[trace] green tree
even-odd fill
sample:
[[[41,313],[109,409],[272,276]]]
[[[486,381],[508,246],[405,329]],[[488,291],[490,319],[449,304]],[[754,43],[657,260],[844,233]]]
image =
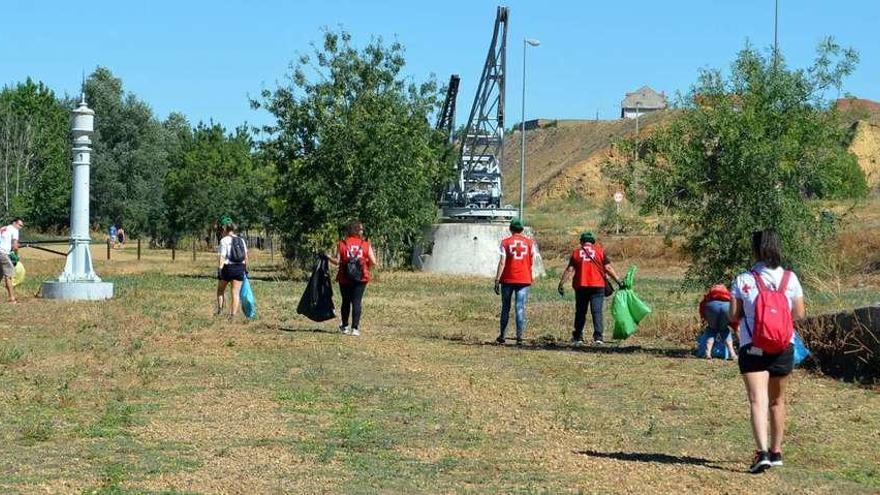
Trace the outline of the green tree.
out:
[[[92,221],[105,225],[120,220],[129,233],[136,236],[142,233],[153,236],[158,235],[164,208],[162,201],[164,178],[168,165],[168,154],[165,141],[166,134],[162,124],[154,117],[151,108],[132,94],[124,92],[122,81],[114,76],[108,68],[100,67],[86,79],[85,90],[88,104],[96,112],[91,190],[92,198]]]
[[[845,130],[823,95],[831,88],[839,88],[843,78],[852,72],[858,60],[855,51],[845,50],[829,39],[819,46],[816,62],[806,70],[788,69],[781,57],[764,56],[749,45],[739,53],[727,78],[716,70],[703,71],[678,116],[640,145],[638,160],[644,167],[644,209],[672,216],[686,234],[684,247],[692,262],[686,281],[703,284],[729,280],[733,274],[747,266],[750,256],[750,231],[771,227],[778,229],[785,243],[786,263],[807,272],[818,267],[817,251],[835,227],[810,198],[854,197],[864,195],[867,190],[862,172],[843,146]]]
[[[70,196],[69,133],[69,109],[55,97],[55,93],[41,82],[36,83],[29,78],[13,87],[4,87],[0,93],[0,185],[0,218],[14,215],[26,217],[29,224],[37,228],[58,229],[67,226]]]
[[[278,170],[275,221],[291,247],[301,252],[323,250],[330,246],[347,220],[357,218],[366,224],[371,238],[389,255],[402,259],[407,255],[424,227],[436,218],[437,193],[448,178],[449,164],[443,164],[444,138],[431,127],[428,117],[437,107],[442,95],[433,78],[421,84],[410,83],[402,74],[405,62],[402,47],[398,42],[387,46],[377,38],[360,50],[353,47],[349,33],[326,32],[321,47],[314,47],[313,56],[300,56],[285,84],[273,90],[263,90],[262,101],[251,102],[255,108],[265,108],[275,117],[275,123],[264,128],[269,137],[261,146],[266,159],[274,163]]]
[[[255,166],[252,155],[253,141],[245,127],[241,127],[229,135],[220,124],[200,125],[190,132],[181,127],[177,121],[175,134],[177,141],[176,148],[170,158],[171,165],[165,178],[164,191],[168,229],[172,241],[185,234],[200,235],[222,215],[230,215],[242,229],[263,225],[266,218],[268,196],[271,191],[271,176],[264,167]]]

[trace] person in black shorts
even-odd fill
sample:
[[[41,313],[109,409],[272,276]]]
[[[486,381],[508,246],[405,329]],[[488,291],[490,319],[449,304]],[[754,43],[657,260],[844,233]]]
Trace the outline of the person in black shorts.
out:
[[[797,276],[781,267],[781,245],[778,234],[770,229],[753,233],[752,240],[753,255],[756,262],[749,270],[738,275],[732,285],[732,296],[729,315],[731,321],[740,320],[740,335],[739,366],[746,388],[750,405],[752,431],[757,449],[749,471],[753,473],[759,473],[773,466],[782,466],[782,445],[786,415],[785,394],[787,379],[793,368],[793,348],[791,344],[782,352],[773,354],[765,352],[752,344],[752,331],[755,327],[756,302],[759,292],[755,277],[760,276],[767,290],[780,290],[785,274],[789,273],[784,292],[793,321],[804,318],[805,308],[803,291]],[[770,442],[768,446],[768,415]]]
[[[245,242],[235,234],[236,226],[229,217],[225,216],[220,219],[220,224],[223,229],[224,235],[219,244],[218,269],[218,282],[216,294],[217,299],[215,311],[215,315],[221,315],[224,306],[226,286],[231,282],[232,292],[232,302],[228,319],[233,321],[240,308],[240,293],[242,284],[247,271],[248,256]],[[233,252],[233,239],[238,239],[244,250],[243,259],[237,259]]]

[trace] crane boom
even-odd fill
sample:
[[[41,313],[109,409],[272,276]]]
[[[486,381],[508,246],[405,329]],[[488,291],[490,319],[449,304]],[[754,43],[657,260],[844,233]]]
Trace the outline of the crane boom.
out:
[[[507,36],[509,11],[507,7],[498,7],[492,36],[487,56],[459,148],[458,173],[457,181],[448,188],[441,203],[446,217],[465,219],[486,219],[509,218],[516,214],[516,209],[502,207],[502,175],[501,171],[504,130],[504,122]]]

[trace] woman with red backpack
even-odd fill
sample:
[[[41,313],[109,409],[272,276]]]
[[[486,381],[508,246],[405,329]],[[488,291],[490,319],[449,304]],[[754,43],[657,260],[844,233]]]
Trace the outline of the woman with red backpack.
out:
[[[737,276],[733,282],[729,316],[732,321],[741,320],[739,366],[748,393],[752,430],[757,449],[749,471],[758,474],[771,467],[782,465],[782,445],[785,422],[785,390],[787,379],[793,368],[793,321],[805,317],[805,310],[803,290],[797,276],[781,266],[781,242],[775,230],[769,229],[752,233],[753,256],[756,262],[749,270]],[[768,412],[770,441],[768,446]]]
[[[364,229],[363,224],[358,221],[353,221],[348,224],[346,237],[338,242],[336,255],[328,260],[331,264],[338,266],[337,280],[342,298],[340,332],[345,335],[360,336],[359,324],[362,312],[362,301],[366,287],[371,278],[370,268],[378,268],[378,263],[370,242],[363,237]],[[351,328],[349,329],[349,316],[351,316]]]

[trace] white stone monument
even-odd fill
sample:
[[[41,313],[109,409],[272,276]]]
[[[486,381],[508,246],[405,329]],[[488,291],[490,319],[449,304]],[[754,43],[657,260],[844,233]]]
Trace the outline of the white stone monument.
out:
[[[93,270],[90,248],[89,218],[91,135],[94,131],[94,111],[87,107],[84,92],[80,103],[72,113],[72,130],[74,142],[73,153],[73,176],[70,221],[70,232],[69,247],[65,267],[58,279],[47,281],[42,284],[42,294],[45,299],[81,300],[101,300],[113,298],[113,284],[101,280]]]

